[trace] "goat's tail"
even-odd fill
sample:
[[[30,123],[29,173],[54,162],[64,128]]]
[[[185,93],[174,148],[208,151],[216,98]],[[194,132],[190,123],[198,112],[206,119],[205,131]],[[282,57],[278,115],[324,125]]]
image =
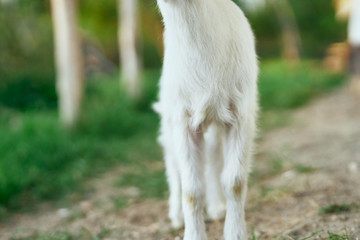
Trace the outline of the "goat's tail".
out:
[[[157,113],[160,115],[161,115],[161,103],[159,102],[154,102],[152,105],[152,109]]]

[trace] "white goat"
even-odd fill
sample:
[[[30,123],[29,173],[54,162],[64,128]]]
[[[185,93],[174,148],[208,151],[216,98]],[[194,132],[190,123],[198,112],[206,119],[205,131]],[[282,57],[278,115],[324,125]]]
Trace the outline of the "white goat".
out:
[[[203,200],[206,193],[207,213],[212,220],[224,217],[226,211],[224,234],[225,240],[246,240],[246,229],[244,208],[247,189],[248,173],[250,169],[253,141],[256,129],[257,101],[257,76],[258,72],[253,33],[242,11],[230,0],[157,0],[165,25],[164,39],[165,51],[163,70],[160,82],[159,102],[154,105],[154,109],[161,115],[161,127],[159,141],[163,147],[170,193],[169,206],[169,214],[173,227],[181,227],[185,221],[185,240],[205,240],[206,236],[203,212]]]

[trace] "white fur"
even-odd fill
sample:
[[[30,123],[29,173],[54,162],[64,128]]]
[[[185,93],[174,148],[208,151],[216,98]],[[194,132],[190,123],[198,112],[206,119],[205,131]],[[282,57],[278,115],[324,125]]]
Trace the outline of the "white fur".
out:
[[[226,214],[224,230],[224,240],[246,240],[245,215],[244,211],[248,177],[251,163],[252,147],[256,129],[257,101],[257,81],[258,68],[252,31],[242,11],[230,0],[157,0],[165,25],[164,39],[165,51],[163,70],[160,82],[159,102],[153,107],[161,116],[161,125],[159,141],[163,147],[170,191],[169,206],[169,216],[174,227],[181,227],[185,221],[185,240],[207,240],[203,214],[205,195],[208,215],[213,219],[222,218]]]

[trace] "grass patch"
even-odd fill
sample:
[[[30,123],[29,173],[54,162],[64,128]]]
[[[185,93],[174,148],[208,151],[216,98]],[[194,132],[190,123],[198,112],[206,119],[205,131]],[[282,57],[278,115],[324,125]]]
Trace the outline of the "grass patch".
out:
[[[255,232],[253,228],[252,231],[251,240],[259,240],[259,239],[255,234]]]
[[[118,210],[124,208],[128,205],[129,198],[125,196],[119,196],[115,197],[112,197],[111,199],[115,208],[116,209]]]
[[[290,165],[291,161],[284,156],[282,156],[276,153],[264,153],[266,154],[263,156],[258,156],[265,159],[264,164],[260,166],[254,165],[250,174],[250,181],[254,181],[256,182],[262,180],[268,179],[281,174],[285,171],[290,169]]]
[[[162,198],[166,196],[167,189],[167,185],[165,175],[165,170],[152,170],[144,167],[141,171],[129,172],[125,174],[115,181],[116,186],[121,187],[137,187],[140,191],[140,198]]]
[[[66,217],[66,220],[69,222],[75,221],[77,219],[85,217],[87,215],[84,212],[79,209],[71,211],[69,216]]]
[[[112,229],[106,228],[102,228],[100,232],[96,235],[98,237],[96,238],[102,239],[108,237],[113,231]]]
[[[326,92],[340,85],[344,82],[345,76],[343,73],[335,74],[321,68],[320,63],[313,61],[305,61],[292,65],[286,63],[282,61],[274,60],[270,61],[267,61],[261,64],[261,68],[259,82],[260,101],[262,112],[259,119],[259,124],[260,128],[266,131],[267,130],[284,125],[290,122],[288,110],[302,106],[318,95]]]
[[[320,214],[327,214],[338,213],[349,212],[355,209],[359,209],[359,205],[355,203],[351,203],[349,204],[331,204],[327,206],[320,208],[319,211]]]
[[[339,234],[333,233],[329,231],[328,230],[325,237],[322,233],[324,232],[323,230],[319,230],[313,233],[309,236],[300,239],[303,240],[313,239],[330,240],[350,240],[350,237],[346,229],[345,228],[344,233]]]
[[[344,74],[334,74],[321,68],[317,62],[307,61],[302,62],[293,65],[289,65],[281,61],[267,61],[261,65],[261,69],[259,82],[260,100],[262,108],[265,111],[269,110],[292,109],[304,105],[315,96],[325,92],[341,84],[344,80]]]
[[[297,164],[295,167],[296,171],[299,173],[310,173],[315,171],[316,169],[310,166],[303,165],[301,164]]]
[[[326,240],[350,240],[350,236],[348,234],[346,230],[345,233],[340,235],[339,234],[331,233],[333,232],[328,232],[328,239]]]
[[[273,129],[288,125],[292,121],[291,116],[289,110],[268,110],[262,112],[259,117],[259,124],[261,128],[261,133]]]
[[[322,230],[318,230],[320,231],[317,231],[308,236],[301,239],[302,240],[306,240],[311,239],[316,236],[321,232],[322,232]]]
[[[75,190],[80,190],[81,182],[92,175],[102,172],[116,164],[129,165],[144,161],[157,161],[161,159],[160,149],[155,141],[158,127],[158,118],[149,107],[155,99],[156,89],[159,71],[147,73],[145,77],[143,99],[136,103],[130,102],[120,90],[117,77],[90,82],[87,87],[85,100],[82,115],[77,128],[72,131],[67,131],[59,125],[57,114],[55,110],[34,111],[22,111],[0,107],[0,130],[1,134],[0,143],[0,210],[2,205],[9,209],[14,209],[27,205],[29,201],[44,199],[56,199]]]
[[[271,158],[270,162],[271,170],[272,175],[277,175],[281,173],[283,171],[284,167],[284,161],[282,159],[278,158]]]

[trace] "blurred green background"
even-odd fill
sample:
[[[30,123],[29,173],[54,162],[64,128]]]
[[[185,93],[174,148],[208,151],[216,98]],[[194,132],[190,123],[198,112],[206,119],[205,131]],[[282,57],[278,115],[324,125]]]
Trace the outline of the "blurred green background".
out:
[[[119,64],[117,32],[117,9],[115,0],[100,1],[80,0],[78,8],[78,21],[84,45],[85,61],[90,54],[102,60],[96,65],[87,62],[85,68],[86,80],[84,101],[79,122],[73,130],[64,130],[58,119],[55,85],[54,49],[50,5],[49,1],[19,0],[15,1],[0,1],[0,216],[5,216],[7,211],[27,207],[33,202],[40,200],[58,199],[75,191],[81,192],[83,180],[119,165],[136,167],[144,170],[139,181],[134,181],[134,173],[127,173],[118,184],[125,185],[135,185],[144,190],[144,197],[163,197],[166,192],[164,172],[152,172],[146,169],[146,164],[161,161],[161,151],[155,140],[157,135],[159,119],[151,109],[151,103],[156,100],[157,84],[160,75],[162,54],[162,23],[155,1],[141,0],[139,4],[139,18],[140,22],[138,43],[143,69],[141,76],[142,86],[142,96],[136,101],[129,100],[119,83]],[[293,13],[290,19],[298,35],[299,61],[288,61],[283,59],[283,30],[282,19],[271,4],[256,7],[247,5],[241,1],[236,2],[243,7],[255,32],[261,68],[259,83],[260,99],[262,111],[259,124],[262,132],[286,122],[286,112],[307,103],[311,99],[343,83],[346,75],[345,67],[337,71],[323,64],[332,43],[346,42],[346,22],[335,19],[335,9],[331,0],[288,0]]]

